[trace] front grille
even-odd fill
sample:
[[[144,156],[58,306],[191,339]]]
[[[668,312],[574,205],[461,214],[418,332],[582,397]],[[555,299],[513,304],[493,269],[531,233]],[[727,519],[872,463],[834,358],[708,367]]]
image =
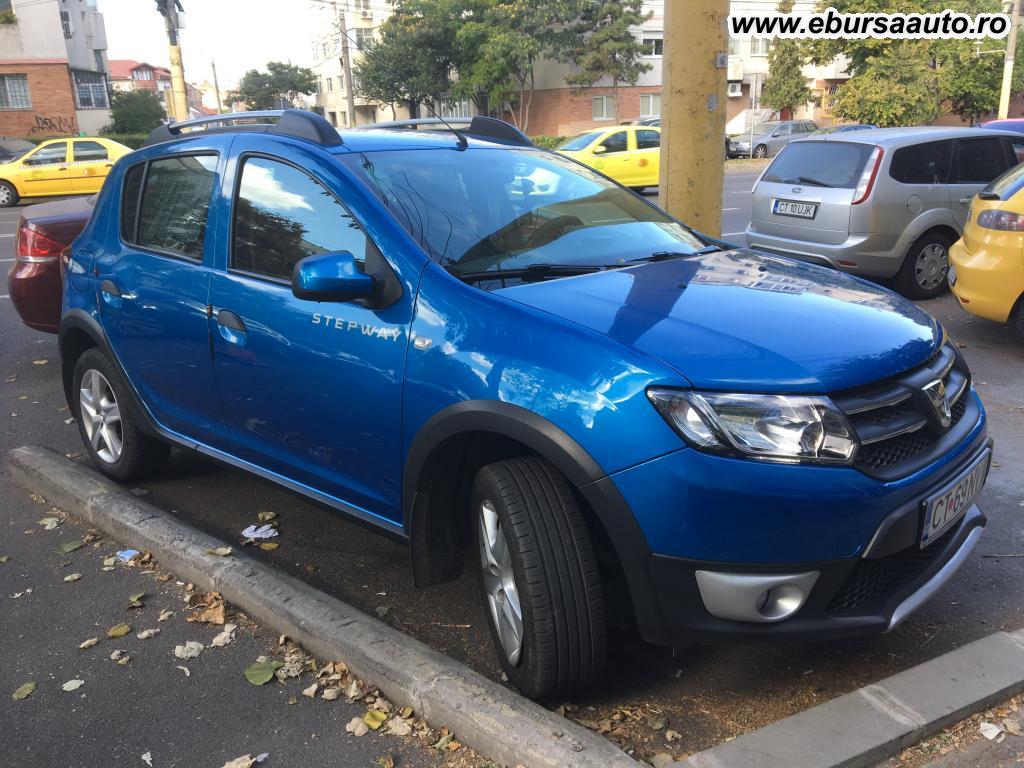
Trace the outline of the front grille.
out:
[[[944,553],[959,528],[955,526],[924,549],[920,549],[917,544],[883,558],[859,560],[839,591],[830,602],[826,609],[829,614],[845,614],[861,609],[878,608],[891,597],[920,576]]]
[[[928,461],[931,454],[964,417],[967,408],[970,374],[962,357],[951,344],[947,344],[928,362],[887,382],[838,395],[832,398],[844,412],[861,442],[853,465],[866,473],[886,479],[892,479],[911,473]],[[950,408],[951,424],[943,426],[925,388],[937,379],[944,383],[946,401]]]

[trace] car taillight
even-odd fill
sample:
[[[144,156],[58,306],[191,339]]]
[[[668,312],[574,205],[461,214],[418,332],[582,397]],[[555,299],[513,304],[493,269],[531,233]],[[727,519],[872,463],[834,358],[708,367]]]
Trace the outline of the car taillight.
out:
[[[1024,215],[1000,210],[986,210],[979,213],[976,223],[979,227],[995,230],[1019,232],[1024,232]]]
[[[47,235],[32,223],[21,221],[17,235],[15,246],[15,257],[18,261],[35,263],[52,261],[59,258],[62,252],[69,244]]]
[[[856,205],[865,201],[869,196],[872,190],[881,162],[883,155],[883,150],[881,146],[875,146],[870,155],[862,173],[854,194],[854,198],[852,204]]]

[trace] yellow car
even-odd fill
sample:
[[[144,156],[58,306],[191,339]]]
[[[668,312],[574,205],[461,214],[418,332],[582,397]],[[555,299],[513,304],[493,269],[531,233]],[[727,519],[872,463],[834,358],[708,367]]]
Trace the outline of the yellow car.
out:
[[[1002,323],[1011,322],[1020,340],[1024,341],[1024,163],[1008,171],[976,195],[972,201],[962,238],[950,248],[950,265],[948,278],[952,291],[965,311],[980,317]]]
[[[12,206],[21,198],[60,195],[91,194],[99,191],[114,161],[133,150],[117,142],[100,137],[49,139],[30,150],[0,165],[0,208]]]
[[[557,149],[559,153],[576,160],[597,170],[625,186],[637,189],[659,185],[660,145],[660,128],[640,125],[630,125],[593,129],[585,132],[562,143]]]

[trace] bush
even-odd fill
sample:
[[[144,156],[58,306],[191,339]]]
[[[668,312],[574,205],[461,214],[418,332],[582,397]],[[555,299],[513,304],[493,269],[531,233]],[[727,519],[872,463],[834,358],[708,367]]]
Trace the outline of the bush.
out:
[[[117,142],[129,147],[134,150],[139,148],[148,136],[148,133],[115,133],[104,130],[100,132],[103,137]]]
[[[531,137],[531,139],[536,146],[545,149],[555,149],[559,145],[566,140],[567,137],[563,136],[541,135]]]
[[[113,91],[111,102],[112,124],[108,127],[112,133],[125,134],[141,133],[149,131],[160,125],[166,117],[163,106],[156,92],[141,90],[139,91]]]

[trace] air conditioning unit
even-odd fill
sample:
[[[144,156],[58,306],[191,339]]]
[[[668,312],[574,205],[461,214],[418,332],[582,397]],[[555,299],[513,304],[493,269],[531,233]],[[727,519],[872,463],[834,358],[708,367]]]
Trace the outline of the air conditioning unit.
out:
[[[369,19],[373,16],[372,15],[371,11],[365,9],[361,11],[361,17],[364,19]]]
[[[727,96],[730,98],[737,98],[743,96],[742,86],[742,82],[728,82]]]

